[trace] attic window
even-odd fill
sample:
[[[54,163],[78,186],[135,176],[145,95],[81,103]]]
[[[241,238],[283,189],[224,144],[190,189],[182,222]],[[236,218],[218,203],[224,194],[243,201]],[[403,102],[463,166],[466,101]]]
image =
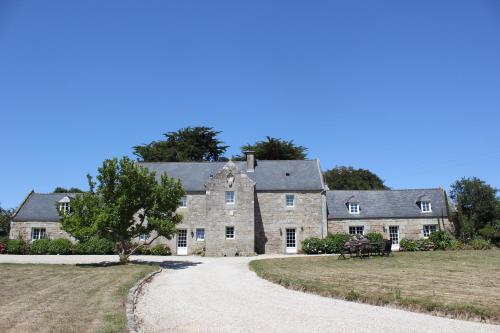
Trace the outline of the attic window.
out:
[[[360,209],[358,208],[360,208],[358,203],[349,203],[348,206],[349,210],[349,214],[358,214],[360,213]]]
[[[432,212],[431,205],[430,201],[422,201],[420,202],[421,212],[423,213]]]
[[[290,173],[288,172],[285,173],[286,176],[290,176]]]
[[[70,211],[70,198],[67,196],[58,201],[58,207],[59,211],[63,214],[68,214]]]

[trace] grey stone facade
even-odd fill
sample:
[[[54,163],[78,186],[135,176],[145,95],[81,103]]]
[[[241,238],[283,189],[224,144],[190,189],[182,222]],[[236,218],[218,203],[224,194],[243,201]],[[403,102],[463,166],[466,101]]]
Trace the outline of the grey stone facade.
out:
[[[43,228],[46,230],[46,234],[49,239],[65,238],[69,239],[73,241],[74,239],[67,233],[61,229],[61,224],[58,222],[40,222],[34,221],[20,222],[16,222],[12,221],[10,224],[10,231],[9,238],[14,239],[20,238],[27,241],[31,240],[33,228]]]

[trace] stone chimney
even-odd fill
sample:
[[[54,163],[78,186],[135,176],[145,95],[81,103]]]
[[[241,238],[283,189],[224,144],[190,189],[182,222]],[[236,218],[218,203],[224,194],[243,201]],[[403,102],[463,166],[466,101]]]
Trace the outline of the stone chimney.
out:
[[[245,153],[247,165],[247,172],[254,172],[255,164],[255,158],[254,151],[247,151],[243,152]]]

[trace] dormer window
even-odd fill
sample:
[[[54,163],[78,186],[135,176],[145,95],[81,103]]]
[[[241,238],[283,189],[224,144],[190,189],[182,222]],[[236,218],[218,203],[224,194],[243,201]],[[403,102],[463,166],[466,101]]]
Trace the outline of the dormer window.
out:
[[[58,203],[58,207],[59,211],[63,214],[68,214],[70,211],[70,198],[66,196],[67,197],[62,198]]]
[[[187,196],[182,196],[179,202],[179,207],[182,208],[186,208],[187,206]]]
[[[359,214],[360,212],[360,208],[358,203],[349,203],[348,207],[349,211],[349,214]]]
[[[420,202],[421,212],[424,213],[432,212],[431,205],[432,204],[428,201],[422,201]]]

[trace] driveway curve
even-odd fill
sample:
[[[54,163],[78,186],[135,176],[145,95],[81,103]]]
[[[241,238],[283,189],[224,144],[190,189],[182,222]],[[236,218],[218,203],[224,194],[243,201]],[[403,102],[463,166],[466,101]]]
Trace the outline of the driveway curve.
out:
[[[338,300],[290,290],[257,277],[248,267],[248,262],[254,258],[237,257],[233,258],[219,258],[177,257],[166,263],[167,269],[157,276],[145,287],[136,307],[136,313],[141,329],[145,332],[366,332],[374,333],[407,332],[500,332],[500,326],[448,319],[385,307],[381,307]]]

